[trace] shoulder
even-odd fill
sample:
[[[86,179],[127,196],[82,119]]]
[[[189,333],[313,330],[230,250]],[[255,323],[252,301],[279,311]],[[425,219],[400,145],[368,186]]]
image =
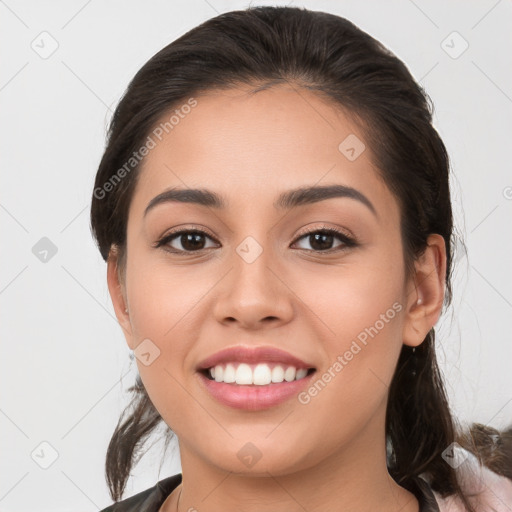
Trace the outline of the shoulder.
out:
[[[459,446],[453,449],[457,450],[455,458],[458,464],[456,468],[457,479],[470,502],[477,512],[486,512],[490,511],[501,512],[510,512],[512,508],[512,480],[496,473],[485,466],[480,464],[476,456],[469,451]],[[438,502],[440,512],[465,512],[465,508],[456,496],[450,496],[443,498],[434,492],[435,497]]]
[[[182,475],[178,474],[159,481],[156,485],[121,501],[117,502],[99,512],[157,512],[169,494],[181,483]]]

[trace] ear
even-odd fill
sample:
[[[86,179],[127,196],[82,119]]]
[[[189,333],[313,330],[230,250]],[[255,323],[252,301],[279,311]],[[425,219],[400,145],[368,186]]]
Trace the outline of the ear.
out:
[[[119,265],[119,255],[115,246],[109,252],[107,263],[107,279],[108,287],[116,316],[119,323],[124,332],[125,337],[128,345],[133,351],[133,340],[132,329],[130,319],[130,315],[127,304],[126,288],[123,276],[121,276]]]
[[[406,301],[406,315],[403,330],[403,344],[414,347],[421,345],[430,330],[437,322],[440,316],[444,300],[446,271],[446,250],[444,238],[438,234],[431,234],[427,240],[427,246],[424,252],[415,262],[415,271],[408,283]]]

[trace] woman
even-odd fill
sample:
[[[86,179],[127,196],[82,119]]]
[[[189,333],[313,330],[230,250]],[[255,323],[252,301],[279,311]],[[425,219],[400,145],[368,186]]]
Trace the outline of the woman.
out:
[[[157,53],[134,77],[113,116],[108,143],[96,176],[91,213],[92,228],[107,268],[109,291],[127,342],[136,355],[139,374],[129,415],[121,417],[107,452],[106,474],[113,500],[119,501],[140,446],[162,420],[179,441],[182,473],[160,481],[157,485],[104,511],[230,511],[369,510],[410,512],[443,510],[507,510],[512,502],[512,482],[503,476],[505,463],[498,458],[493,472],[478,463],[479,452],[461,448],[463,439],[450,412],[435,356],[434,325],[451,298],[452,232],[448,155],[432,123],[428,98],[402,63],[372,37],[339,16],[295,8],[258,7],[224,14],[203,23]]]

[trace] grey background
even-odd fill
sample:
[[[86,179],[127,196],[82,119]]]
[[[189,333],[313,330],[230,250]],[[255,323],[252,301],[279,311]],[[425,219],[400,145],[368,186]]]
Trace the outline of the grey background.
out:
[[[211,0],[134,2],[85,0],[44,2],[0,0],[0,44],[3,49],[0,68],[1,152],[0,222],[2,231],[0,289],[2,352],[1,363],[0,446],[0,511],[94,511],[110,503],[104,478],[104,458],[110,435],[127,400],[126,389],[133,383],[136,368],[113,313],[105,278],[106,267],[90,236],[88,215],[95,171],[102,153],[107,122],[132,76],[156,51],[201,22],[222,12],[248,7],[248,2]],[[397,53],[430,94],[436,107],[435,123],[450,152],[454,174],[452,184],[455,218],[468,248],[457,253],[454,305],[438,324],[439,357],[454,412],[462,422],[478,421],[502,428],[512,423],[511,320],[511,238],[512,179],[509,154],[512,137],[512,80],[510,64],[512,45],[512,2],[505,0],[458,1],[424,0],[259,2],[252,5],[297,5],[345,16]],[[125,495],[131,495],[180,470],[178,453],[170,451],[160,468],[161,442],[156,442],[133,473]]]

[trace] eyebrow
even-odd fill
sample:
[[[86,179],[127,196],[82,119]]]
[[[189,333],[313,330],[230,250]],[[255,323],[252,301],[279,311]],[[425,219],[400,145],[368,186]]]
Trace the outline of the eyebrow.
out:
[[[273,204],[274,208],[279,209],[289,209],[318,202],[329,199],[338,197],[354,199],[362,203],[377,217],[377,212],[370,200],[363,194],[354,188],[342,185],[332,185],[328,186],[319,186],[303,187],[287,191],[282,193]],[[171,202],[190,203],[217,209],[225,209],[227,204],[223,197],[213,191],[206,189],[184,189],[174,188],[165,191],[152,199],[147,206],[144,212],[144,217],[152,209],[160,204]]]

